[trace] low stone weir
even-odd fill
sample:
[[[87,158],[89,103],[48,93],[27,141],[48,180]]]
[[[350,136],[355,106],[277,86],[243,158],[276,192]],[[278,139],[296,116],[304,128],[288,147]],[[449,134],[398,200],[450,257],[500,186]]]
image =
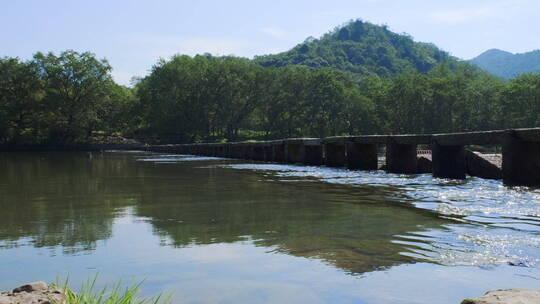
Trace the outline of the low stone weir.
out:
[[[257,142],[210,143],[166,145],[155,145],[147,147],[151,151],[158,152],[199,155],[283,163],[290,163],[310,165],[324,165],[330,167],[343,167],[355,170],[378,170],[378,151],[380,146],[385,145],[386,157],[385,170],[390,173],[411,174],[431,172],[436,178],[464,179],[467,174],[486,178],[503,179],[504,184],[534,186],[540,186],[540,128],[530,128],[476,132],[437,134],[374,135],[354,136],[342,136],[323,138],[296,138]],[[496,158],[469,151],[465,147],[472,145],[502,146],[502,157]],[[419,145],[430,147],[430,149],[418,150]]]

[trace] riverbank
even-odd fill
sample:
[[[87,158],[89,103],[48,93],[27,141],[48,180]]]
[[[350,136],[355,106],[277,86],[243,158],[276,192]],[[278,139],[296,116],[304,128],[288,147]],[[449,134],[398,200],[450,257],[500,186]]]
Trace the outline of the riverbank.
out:
[[[82,286],[81,289],[76,292],[66,284],[61,286],[54,284],[49,285],[42,281],[33,282],[18,287],[10,291],[4,292],[0,292],[0,304],[86,304],[90,303],[97,304],[140,304],[151,303],[155,304],[162,303],[169,303],[169,297],[162,299],[161,294],[154,298],[141,298],[138,296],[140,283],[133,284],[126,286],[120,283],[115,284],[110,288],[98,288],[96,285],[96,278],[87,280]]]
[[[18,287],[9,292],[0,292],[0,304],[53,304],[68,303],[65,293],[60,289],[54,286],[50,286],[44,282],[39,281],[37,282],[29,283]]]
[[[87,142],[81,143],[59,144],[18,144],[12,143],[0,144],[0,152],[41,152],[64,151],[93,151],[116,150],[143,150],[147,149],[147,144],[134,139],[125,138],[120,136],[93,136]]]
[[[475,298],[462,300],[461,304],[535,304],[540,303],[540,291],[536,290],[518,289],[509,289],[505,290],[495,290],[486,292],[483,296]]]
[[[0,292],[0,304],[60,304],[81,303],[81,300],[90,300],[90,298],[95,296],[93,303],[99,304],[100,303],[114,304],[119,303],[144,303],[145,300],[137,299],[138,285],[127,288],[123,294],[117,293],[120,288],[114,288],[105,296],[105,292],[97,293],[92,293],[92,290],[84,290],[78,295],[67,287],[63,288],[59,288],[54,285],[49,285],[41,281],[21,285],[11,291],[4,292]],[[540,303],[540,291],[523,289],[510,289],[506,290],[499,290],[489,291],[480,297],[462,300],[461,304],[533,304]],[[159,297],[154,300],[159,302]],[[95,286],[91,283],[91,287]]]
[[[67,151],[89,151],[120,150],[146,150],[147,148],[145,144],[138,143],[136,144],[84,144],[62,145],[0,145],[0,152],[44,152]]]

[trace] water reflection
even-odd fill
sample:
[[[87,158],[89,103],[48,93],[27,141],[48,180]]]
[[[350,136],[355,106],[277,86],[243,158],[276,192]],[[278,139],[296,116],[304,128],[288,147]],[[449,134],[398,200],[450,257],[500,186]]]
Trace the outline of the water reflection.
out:
[[[316,267],[299,261],[322,262],[339,271],[384,281],[380,273],[425,264],[435,267],[460,266],[503,266],[536,270],[540,259],[540,192],[529,189],[504,187],[499,182],[470,179],[464,182],[437,180],[426,174],[414,177],[337,169],[240,162],[222,159],[139,153],[58,153],[0,154],[0,257],[15,261],[22,252],[40,264],[50,260],[35,257],[40,248],[48,248],[51,255],[60,255],[60,265],[83,261],[81,254],[93,257],[89,267],[106,267],[110,276],[131,269],[155,268],[159,289],[175,280],[170,269],[192,279],[185,286],[204,286],[196,277],[202,269],[228,269],[219,274],[224,281],[244,263],[266,267]],[[247,283],[251,274],[244,269],[235,279]],[[353,291],[358,286],[332,273],[334,280],[348,284]],[[40,274],[37,268],[26,272],[34,281]],[[211,263],[206,267],[189,266],[192,261]],[[314,280],[321,280],[322,269],[317,267]],[[280,280],[277,290],[290,286]],[[539,273],[519,273],[536,278]],[[459,273],[473,274],[460,268]],[[204,279],[213,282],[218,279],[212,277]],[[263,284],[257,277],[258,289]]]
[[[415,209],[430,211],[438,215],[459,222],[451,225],[445,225],[445,229],[434,229],[412,233],[417,236],[403,236],[404,240],[396,240],[407,245],[413,243],[422,248],[415,252],[425,257],[429,257],[430,261],[447,265],[489,265],[497,263],[505,263],[522,266],[536,266],[540,261],[540,190],[523,187],[506,187],[499,181],[470,178],[465,181],[435,179],[426,174],[413,176],[390,174],[380,171],[353,171],[342,169],[269,164],[226,164],[221,167],[259,172],[266,177],[282,181],[315,181],[343,186],[356,191],[374,190],[385,195],[383,199],[377,200],[377,204],[395,202],[401,207],[409,205]],[[430,245],[418,244],[419,240],[428,241]]]
[[[127,181],[117,177],[130,176],[137,176],[137,168],[129,165],[131,161],[130,157],[107,156],[96,154],[91,158],[85,153],[28,153],[16,154],[8,153],[0,156],[0,238],[2,247],[11,247],[29,243],[36,247],[49,247],[60,246],[64,253],[71,254],[95,248],[97,241],[110,238],[112,222],[122,207],[133,204],[135,198],[130,190],[130,186],[124,185]],[[25,242],[16,242],[21,239]]]
[[[329,189],[319,184],[284,184],[260,180],[258,176],[227,172],[228,177],[210,169],[199,171],[208,175],[205,183],[192,184],[179,182],[170,186],[180,193],[198,193],[198,195],[162,196],[158,205],[153,195],[143,196],[136,210],[136,214],[147,219],[162,238],[164,243],[177,247],[184,247],[196,244],[205,244],[233,242],[249,239],[259,246],[272,247],[276,250],[297,256],[322,259],[349,272],[360,273],[423,259],[420,255],[404,255],[418,248],[421,244],[405,244],[394,242],[396,235],[404,236],[416,231],[426,231],[430,229],[443,229],[442,225],[449,222],[433,214],[409,208],[401,208],[384,203],[376,204],[376,194],[355,192],[353,196],[344,189]],[[168,193],[173,190],[162,186],[161,193]]]
[[[443,229],[443,225],[450,222],[431,213],[391,203],[396,193],[372,188],[360,189],[310,182],[282,183],[262,178],[258,175],[215,167],[215,159],[200,159],[195,163],[185,160],[173,163],[175,156],[148,155],[138,162],[129,154],[44,153],[40,154],[6,154],[1,156],[0,237],[3,248],[29,243],[36,247],[58,247],[66,254],[95,249],[97,241],[110,238],[113,220],[124,215],[121,210],[132,205],[134,214],[150,223],[163,244],[180,247],[196,244],[228,243],[249,239],[256,245],[297,256],[322,259],[349,272],[360,273],[425,259],[418,249],[425,249],[429,240],[417,240],[413,243],[395,242],[414,232]]]

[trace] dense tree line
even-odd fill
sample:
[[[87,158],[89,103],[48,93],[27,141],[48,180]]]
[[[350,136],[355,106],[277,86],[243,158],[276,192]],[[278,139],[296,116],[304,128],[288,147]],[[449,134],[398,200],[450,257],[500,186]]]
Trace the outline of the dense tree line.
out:
[[[232,57],[190,56],[177,56],[168,61],[160,61],[153,69],[151,74],[142,80],[136,87],[139,98],[138,103],[146,109],[143,128],[152,133],[164,132],[178,135],[178,140],[188,142],[209,140],[268,139],[288,137],[321,137],[335,135],[389,133],[430,133],[484,130],[506,128],[540,126],[540,74],[525,75],[508,82],[481,71],[465,62],[451,67],[445,64],[437,65],[426,74],[412,71],[389,78],[376,76],[358,77],[350,73],[328,68],[316,69],[300,65],[291,65],[280,68],[262,67],[246,59]]]
[[[316,70],[303,66],[290,66],[283,68],[264,68],[247,59],[232,57],[190,56],[175,56],[169,61],[161,61],[153,69],[150,75],[137,84],[136,88],[139,98],[138,102],[143,114],[144,129],[151,132],[177,134],[182,141],[195,141],[210,138],[227,139],[231,140],[248,135],[244,131],[250,131],[251,135],[261,138],[308,136],[322,137],[342,133],[346,130],[359,131],[358,121],[362,120],[364,126],[370,125],[372,132],[374,125],[368,121],[374,118],[367,114],[373,106],[370,100],[361,95],[350,75],[331,69]],[[356,117],[352,117],[349,113],[355,113]]]
[[[290,65],[282,67],[264,67],[251,60],[236,57],[190,56],[175,56],[168,60],[160,60],[146,77],[141,78],[131,89],[115,84],[110,74],[111,68],[107,61],[97,59],[93,54],[67,51],[58,55],[37,53],[31,60],[24,61],[14,58],[0,58],[0,143],[25,144],[60,144],[88,142],[96,133],[115,134],[144,138],[155,137],[180,142],[223,141],[293,137],[319,137],[351,134],[452,132],[540,126],[540,74],[526,74],[509,81],[492,76],[466,63],[451,65],[440,63],[426,73],[411,71],[390,77],[382,77],[375,75],[363,76],[331,68],[314,68],[301,65]]]
[[[38,53],[30,61],[22,61],[16,58],[0,58],[0,143],[9,143],[20,144],[31,143],[35,144],[48,143],[58,144],[86,142],[93,131],[100,130],[106,131],[121,130],[126,127],[124,117],[133,99],[132,90],[115,84],[110,74],[111,67],[106,60],[100,60],[90,53],[79,53],[72,51],[67,51],[58,55]]]

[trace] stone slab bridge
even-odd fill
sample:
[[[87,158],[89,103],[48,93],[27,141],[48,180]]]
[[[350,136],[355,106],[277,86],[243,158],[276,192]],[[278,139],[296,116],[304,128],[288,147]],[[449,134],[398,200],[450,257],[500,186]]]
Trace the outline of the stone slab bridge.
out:
[[[344,167],[356,170],[378,170],[378,147],[386,145],[386,164],[382,167],[389,173],[411,174],[432,172],[433,176],[438,178],[465,179],[466,174],[488,178],[503,179],[505,184],[513,185],[540,186],[540,128],[532,128],[461,133],[433,134],[342,136],[322,138],[297,138],[257,142],[208,143],[149,146],[149,150],[156,152],[187,154],[283,163],[287,163],[334,167]],[[481,154],[472,152],[465,148],[470,145],[489,145],[502,146],[502,163],[485,157]],[[417,150],[418,145],[430,146],[431,150]]]

